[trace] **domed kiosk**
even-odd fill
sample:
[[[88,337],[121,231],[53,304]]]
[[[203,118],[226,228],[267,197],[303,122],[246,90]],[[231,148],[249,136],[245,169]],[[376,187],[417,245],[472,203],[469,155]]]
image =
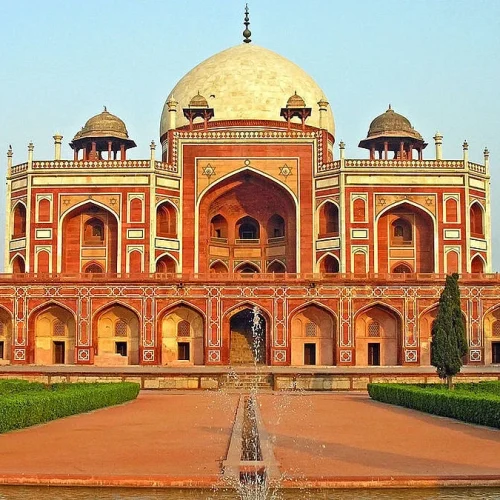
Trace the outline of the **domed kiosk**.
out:
[[[108,112],[105,106],[102,112],[90,118],[75,136],[70,144],[71,148],[74,150],[75,160],[78,160],[79,151],[83,149],[83,160],[88,160],[90,161],[103,159],[103,152],[108,151],[108,160],[116,159],[120,150],[121,160],[126,159],[126,150],[137,146],[135,142],[129,138],[125,123],[118,117]]]

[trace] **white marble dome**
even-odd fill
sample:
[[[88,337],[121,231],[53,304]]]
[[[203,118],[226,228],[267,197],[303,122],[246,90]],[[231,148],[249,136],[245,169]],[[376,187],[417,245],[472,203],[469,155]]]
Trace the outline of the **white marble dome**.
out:
[[[169,95],[167,101],[173,99],[178,102],[176,117],[176,128],[189,123],[183,114],[183,109],[188,107],[191,100],[198,92],[207,99],[209,107],[215,109],[213,121],[249,119],[281,121],[280,112],[286,105],[289,98],[296,92],[304,99],[306,106],[312,108],[312,115],[306,120],[307,125],[319,127],[319,107],[317,103],[326,96],[314,80],[303,70],[295,64],[274,52],[251,43],[243,43],[218,53],[207,59],[188,72],[177,84]],[[165,102],[160,125],[160,137],[168,131],[168,106]],[[326,125],[327,130],[334,135],[334,121],[330,106],[328,106]]]

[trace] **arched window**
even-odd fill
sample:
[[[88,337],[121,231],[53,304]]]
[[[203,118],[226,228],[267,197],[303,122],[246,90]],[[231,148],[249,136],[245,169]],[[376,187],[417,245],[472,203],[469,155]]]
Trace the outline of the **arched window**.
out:
[[[446,212],[446,222],[458,222],[458,203],[456,199],[454,198],[448,198],[446,201],[446,206],[445,204]]]
[[[353,202],[353,222],[364,222],[366,219],[366,211],[365,207],[366,205],[364,199],[360,198],[356,198]]]
[[[268,266],[267,271],[269,273],[285,273],[286,271],[284,264],[278,261],[274,261]]]
[[[394,267],[392,272],[395,273],[412,273],[412,269],[411,268],[409,265],[404,263],[401,263]]]
[[[190,324],[187,320],[183,320],[178,323],[177,328],[177,336],[180,337],[190,337]]]
[[[368,337],[380,337],[380,323],[377,321],[373,321],[369,323],[368,328]]]
[[[413,242],[412,230],[412,226],[410,222],[403,218],[399,217],[391,223],[392,233],[391,232],[392,240],[391,244],[396,245],[411,245]]]
[[[218,214],[216,216],[212,217],[210,225],[211,235],[212,238],[225,239],[227,240],[228,234],[228,225],[226,219],[222,215]]]
[[[470,223],[471,233],[473,237],[484,238],[483,213],[483,211],[479,203],[476,202],[471,205],[470,210]]]
[[[157,218],[156,222],[157,236],[162,237],[173,238],[177,238],[177,222],[176,224],[177,214],[175,208],[169,203],[164,203],[158,207],[156,216]]]
[[[216,273],[223,274],[228,273],[228,269],[225,264],[224,265],[221,261],[217,261],[211,265],[210,268],[210,273]]]
[[[12,267],[13,273],[25,273],[25,262],[23,258],[19,255],[13,259],[12,263]]]
[[[86,221],[84,227],[84,245],[102,245],[104,242],[104,224],[102,220],[94,217]]]
[[[23,203],[17,203],[17,204],[14,210],[13,219],[13,231],[12,238],[20,238],[26,236],[26,208]]]
[[[94,274],[100,274],[104,272],[103,268],[98,264],[96,263],[90,263],[85,267],[83,272],[85,273]]]
[[[284,218],[277,214],[275,214],[268,220],[268,229],[267,227],[268,238],[281,238],[285,236],[285,223]]]
[[[158,260],[156,264],[156,272],[159,273],[175,273],[176,271],[176,264],[175,260],[171,257],[167,255],[165,255],[159,259]]]
[[[319,221],[320,237],[324,237],[338,234],[339,230],[339,213],[338,208],[336,204],[329,202],[327,202],[322,205],[319,216]]]
[[[484,262],[482,258],[477,255],[472,259],[471,266],[471,272],[474,273],[484,273]]]
[[[244,240],[256,240],[260,238],[260,235],[259,231],[260,227],[258,221],[248,216],[241,219],[237,222],[237,232],[239,239]]]
[[[336,258],[331,255],[328,255],[322,259],[321,262],[320,269],[322,273],[331,274],[340,272],[339,271],[339,262]]]

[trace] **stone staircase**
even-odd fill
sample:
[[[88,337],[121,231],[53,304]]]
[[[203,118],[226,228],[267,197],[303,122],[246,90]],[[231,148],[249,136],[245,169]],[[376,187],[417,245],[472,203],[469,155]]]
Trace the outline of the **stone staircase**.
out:
[[[221,388],[228,389],[233,389],[243,391],[249,391],[254,388],[260,391],[265,390],[273,390],[273,378],[272,374],[264,373],[240,373],[230,372],[220,379],[221,384]]]

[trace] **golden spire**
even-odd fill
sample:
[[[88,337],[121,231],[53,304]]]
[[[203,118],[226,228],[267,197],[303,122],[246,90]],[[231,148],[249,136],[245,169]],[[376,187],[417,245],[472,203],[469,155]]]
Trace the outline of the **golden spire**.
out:
[[[249,24],[250,24],[249,17],[249,13],[248,4],[246,4],[245,9],[245,16],[244,21],[245,29],[243,32],[244,39],[243,40],[244,43],[249,43],[251,42],[250,35],[251,37],[251,32],[248,28]]]

